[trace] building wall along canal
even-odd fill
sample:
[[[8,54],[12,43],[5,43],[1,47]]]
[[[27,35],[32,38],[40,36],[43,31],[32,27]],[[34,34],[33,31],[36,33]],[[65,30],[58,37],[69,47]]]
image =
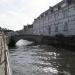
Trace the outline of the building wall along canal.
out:
[[[71,35],[75,35],[75,1],[73,0],[64,0],[54,6],[49,8],[48,10],[44,12],[38,17],[34,20],[33,25],[33,34],[38,35],[43,35],[54,36],[58,34],[62,34],[66,36]]]

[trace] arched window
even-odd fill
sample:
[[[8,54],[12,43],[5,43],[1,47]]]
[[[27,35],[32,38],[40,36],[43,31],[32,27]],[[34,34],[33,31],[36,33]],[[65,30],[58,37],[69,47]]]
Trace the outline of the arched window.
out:
[[[55,32],[58,32],[58,25],[55,25]]]
[[[64,27],[64,31],[68,31],[68,24],[69,23],[65,22]]]
[[[48,26],[48,31],[50,35],[51,32],[51,26]]]
[[[63,14],[64,18],[67,18],[69,16],[69,12],[68,9],[64,9],[66,10],[63,10]]]

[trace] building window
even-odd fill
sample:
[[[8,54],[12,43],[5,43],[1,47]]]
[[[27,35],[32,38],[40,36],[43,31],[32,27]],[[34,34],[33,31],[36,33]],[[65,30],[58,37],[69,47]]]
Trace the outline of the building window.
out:
[[[57,12],[54,16],[55,16],[55,20],[57,20],[59,15]]]
[[[68,24],[69,23],[65,22],[64,27],[64,31],[68,31]]]
[[[73,7],[74,9],[75,11],[75,6]]]
[[[51,32],[51,28],[52,27],[48,26],[48,31],[50,35]]]
[[[75,21],[75,18],[72,20]]]
[[[67,5],[70,4],[71,4],[71,0],[64,0],[64,1]]]
[[[58,32],[58,26],[56,24],[55,28],[55,32]]]
[[[46,17],[48,15],[48,11],[46,11],[45,13]]]
[[[67,8],[66,10],[63,10],[64,19],[65,18],[67,18],[69,16],[69,12]]]
[[[62,9],[61,8],[60,4],[59,6],[58,4],[58,10]]]
[[[53,8],[51,6],[50,9],[51,13],[53,13]]]

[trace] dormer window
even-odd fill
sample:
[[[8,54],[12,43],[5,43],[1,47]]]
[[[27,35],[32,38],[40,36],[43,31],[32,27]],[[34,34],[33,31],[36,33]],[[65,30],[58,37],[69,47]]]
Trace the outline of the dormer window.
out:
[[[46,12],[45,15],[48,15],[48,12]]]
[[[51,6],[50,9],[51,13],[53,13],[53,8]]]
[[[53,9],[52,8],[51,13],[53,13]]]
[[[72,1],[70,0],[65,0],[63,1],[67,4],[71,4]]]
[[[58,9],[58,7],[56,7],[55,6],[54,11],[57,11]]]
[[[45,14],[44,12],[44,16],[45,18]]]
[[[60,4],[59,6],[58,4],[58,10],[62,9],[61,8]]]
[[[41,18],[44,16],[42,13]]]
[[[41,19],[41,15],[38,19],[40,20]]]

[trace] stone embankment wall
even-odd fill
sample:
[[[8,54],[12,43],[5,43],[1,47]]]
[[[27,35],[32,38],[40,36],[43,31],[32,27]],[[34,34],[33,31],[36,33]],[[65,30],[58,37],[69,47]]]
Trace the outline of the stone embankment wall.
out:
[[[6,35],[5,37],[4,33],[0,33],[0,74],[3,75],[11,75],[10,71],[9,60],[9,53],[7,44],[6,39]]]
[[[10,40],[9,46],[15,46],[15,43],[21,39],[32,41],[33,41],[37,44],[41,44],[54,45],[60,45],[71,46],[75,46],[75,36],[71,36],[65,37],[66,36],[59,34],[61,35],[57,35],[52,37],[53,36],[49,36],[37,35],[31,35],[27,34],[29,35],[25,34],[27,35],[20,35],[12,36]]]
[[[40,43],[42,44],[55,45],[68,46],[75,46],[75,36],[71,36],[65,37],[62,35],[58,35],[54,37],[46,36],[43,37]]]

